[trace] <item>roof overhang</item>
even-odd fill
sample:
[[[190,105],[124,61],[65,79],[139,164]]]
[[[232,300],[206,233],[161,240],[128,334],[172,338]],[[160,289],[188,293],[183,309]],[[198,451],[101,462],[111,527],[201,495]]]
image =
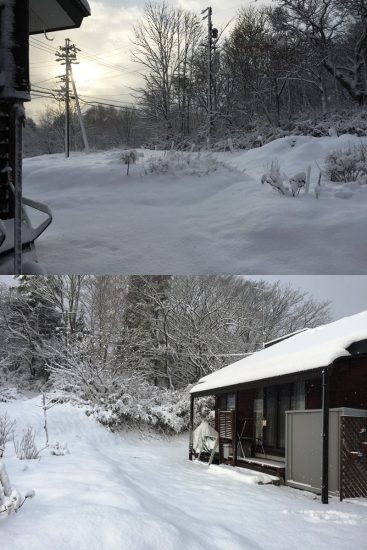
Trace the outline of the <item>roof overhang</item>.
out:
[[[70,29],[80,27],[84,17],[90,16],[91,12],[87,0],[29,0],[29,35],[38,34],[46,32],[56,31]]]
[[[213,395],[218,395],[268,386],[290,383],[297,381],[309,380],[321,377],[322,372],[325,368],[332,374],[333,367],[344,366],[350,367],[361,360],[367,362],[367,350],[365,346],[359,350],[356,343],[356,352],[352,355],[339,357],[333,360],[331,364],[301,371],[297,371],[282,375],[265,378],[261,379],[257,379],[247,382],[231,385],[219,387],[213,389],[199,390],[200,384],[196,385],[190,392],[193,397],[201,397]]]
[[[243,383],[199,391],[199,384],[195,390],[190,392],[193,397],[201,397],[213,395],[218,395],[253,389],[268,386],[278,385],[290,383],[297,381],[308,380],[320,377],[322,372],[325,367],[317,367],[317,368],[310,370],[292,373],[280,376],[276,376],[269,378],[261,379]]]

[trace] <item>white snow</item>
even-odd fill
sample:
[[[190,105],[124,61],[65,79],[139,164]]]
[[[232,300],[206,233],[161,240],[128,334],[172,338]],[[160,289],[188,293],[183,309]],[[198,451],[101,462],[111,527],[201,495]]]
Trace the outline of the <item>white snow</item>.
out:
[[[347,349],[352,343],[367,339],[367,310],[358,314],[315,328],[296,333],[291,337],[251,355],[200,379],[198,384],[191,389],[191,393],[205,391],[221,387],[279,376],[308,370],[329,365],[337,358],[350,355]]]
[[[70,453],[63,456],[52,456],[44,452],[40,461],[19,461],[14,457],[11,444],[7,447],[5,459],[11,483],[23,493],[30,488],[36,490],[34,499],[27,501],[18,513],[0,518],[0,550],[116,550],[294,550],[308,550],[312,548],[327,550],[364,549],[367,533],[365,499],[356,499],[340,503],[335,497],[327,507],[309,493],[272,485],[258,485],[243,480],[255,474],[228,468],[210,467],[187,460],[188,438],[160,439],[141,439],[135,434],[112,435],[74,407],[58,405],[49,411],[50,439],[67,442]],[[41,399],[34,399],[0,404],[0,415],[5,411],[22,426],[31,423],[35,426],[40,446],[43,441]]]
[[[346,135],[339,137],[294,137],[294,147],[288,138],[279,139],[262,147],[245,152],[213,154],[212,160],[204,161],[194,153],[186,153],[182,158],[191,159],[195,166],[180,170],[174,165],[165,173],[142,174],[151,156],[163,154],[145,151],[145,158],[138,158],[138,163],[130,168],[130,175],[126,177],[126,167],[119,160],[121,150],[88,154],[79,153],[66,160],[62,155],[48,155],[26,159],[24,163],[24,195],[46,202],[54,213],[54,222],[37,241],[38,256],[47,273],[79,272],[86,273],[180,273],[190,274],[225,273],[273,273],[352,274],[365,273],[367,257],[367,185],[322,183],[316,200],[314,192],[319,173],[316,162],[323,168],[326,154],[331,151],[346,148],[351,144],[367,143],[367,139]],[[289,178],[312,167],[310,193],[298,197],[282,196],[269,186],[261,184],[261,177],[275,159]]]

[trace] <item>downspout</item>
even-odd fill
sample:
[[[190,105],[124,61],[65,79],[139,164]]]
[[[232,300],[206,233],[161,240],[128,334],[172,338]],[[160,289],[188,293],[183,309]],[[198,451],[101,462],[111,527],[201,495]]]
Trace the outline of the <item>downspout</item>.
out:
[[[192,461],[193,451],[193,433],[194,413],[194,395],[190,393],[190,414],[189,435],[189,460]]]
[[[329,475],[329,370],[326,366],[322,371],[322,461],[321,484],[321,499],[323,504],[328,504]]]
[[[235,394],[235,405],[234,420],[234,424],[233,445],[233,465],[237,467],[237,446],[238,442],[237,433],[237,428],[238,408],[238,392],[239,394],[238,390]]]

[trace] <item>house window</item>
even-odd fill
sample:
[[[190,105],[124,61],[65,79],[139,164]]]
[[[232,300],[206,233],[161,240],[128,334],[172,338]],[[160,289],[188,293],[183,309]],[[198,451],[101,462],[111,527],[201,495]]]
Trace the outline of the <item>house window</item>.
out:
[[[218,409],[221,410],[235,410],[236,406],[236,394],[234,393],[230,393],[232,394],[227,394],[219,396],[218,399]]]
[[[292,396],[291,403],[291,409],[294,410],[304,410],[306,407],[306,398],[305,383],[306,382],[302,381],[301,382],[297,382],[293,384]]]
[[[227,400],[226,395],[222,395],[218,397],[218,402],[217,400],[218,405],[218,409],[221,410],[226,410],[227,402]]]
[[[227,410],[234,410],[236,407],[236,395],[233,393],[227,395]]]

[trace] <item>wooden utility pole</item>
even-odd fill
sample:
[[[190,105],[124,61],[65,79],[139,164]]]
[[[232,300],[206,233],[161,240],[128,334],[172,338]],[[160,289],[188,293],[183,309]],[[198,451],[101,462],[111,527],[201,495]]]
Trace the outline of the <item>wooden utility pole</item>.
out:
[[[80,107],[77,98],[75,83],[74,83],[71,70],[72,64],[77,64],[77,52],[80,50],[73,44],[71,44],[70,39],[66,38],[64,47],[59,47],[59,50],[55,54],[58,62],[65,66],[65,75],[60,77],[64,85],[62,90],[65,103],[65,157],[68,158],[70,154],[70,79],[71,77],[75,95],[77,102],[77,109],[85,146],[86,150],[89,150],[88,142],[86,141],[86,137],[84,125],[82,125]]]
[[[214,47],[218,39],[218,29],[213,28],[212,19],[212,8],[208,7],[201,12],[202,14],[207,13],[202,19],[207,19],[207,45],[206,43],[207,51],[207,73],[208,77],[207,92],[207,123],[208,125],[207,132],[208,148],[210,144],[213,126],[213,93],[212,95],[213,87],[213,53]]]

